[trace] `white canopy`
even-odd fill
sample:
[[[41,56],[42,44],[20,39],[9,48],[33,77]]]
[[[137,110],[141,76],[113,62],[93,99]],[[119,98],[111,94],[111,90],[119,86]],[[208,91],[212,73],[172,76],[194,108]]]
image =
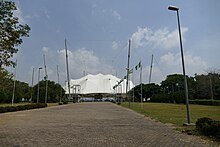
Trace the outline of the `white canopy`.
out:
[[[88,75],[83,77],[79,79],[71,79],[70,82],[70,93],[86,94],[103,93],[116,93],[114,92],[121,93],[126,93],[126,79],[123,80],[123,82],[121,82],[117,88],[113,89],[113,88],[121,79],[118,78],[112,75],[106,75],[100,74],[94,75],[88,74]],[[128,88],[128,90],[132,89],[134,86],[132,82],[133,81],[129,81]],[[69,93],[68,90],[67,82],[66,81],[66,85],[64,88],[67,94]]]

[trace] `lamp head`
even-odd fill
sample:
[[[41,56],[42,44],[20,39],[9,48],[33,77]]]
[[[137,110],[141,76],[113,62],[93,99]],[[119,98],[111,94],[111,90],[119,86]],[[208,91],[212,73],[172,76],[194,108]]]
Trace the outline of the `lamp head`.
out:
[[[168,8],[168,10],[177,11],[179,10],[179,8],[175,6],[170,5]]]

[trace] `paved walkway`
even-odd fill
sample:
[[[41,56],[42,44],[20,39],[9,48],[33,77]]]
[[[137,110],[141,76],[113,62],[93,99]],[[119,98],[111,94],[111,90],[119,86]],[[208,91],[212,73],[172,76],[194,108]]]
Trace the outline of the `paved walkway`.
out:
[[[181,147],[196,146],[201,147],[209,145],[203,143],[198,137],[192,136],[177,132],[172,128],[161,123],[155,122],[132,111],[117,105],[110,103],[79,103],[75,104],[72,104],[27,111],[14,112],[10,113],[0,114],[0,147],[9,146],[9,147],[32,146],[49,146],[53,147],[58,146],[68,146],[73,147],[77,146],[86,147],[116,147],[120,146],[125,147],[151,147],[149,146],[156,147],[160,146],[163,147],[172,147],[170,146]]]

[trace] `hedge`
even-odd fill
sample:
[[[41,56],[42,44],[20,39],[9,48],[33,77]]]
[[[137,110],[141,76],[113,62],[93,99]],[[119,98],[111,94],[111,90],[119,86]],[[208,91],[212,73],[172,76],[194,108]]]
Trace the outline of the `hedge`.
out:
[[[176,92],[168,94],[154,94],[150,99],[151,102],[170,103],[185,103],[185,99],[184,94],[181,90],[180,92]]]
[[[17,111],[28,110],[32,109],[43,108],[47,107],[47,104],[41,103],[37,103],[39,104],[29,104],[25,105],[13,106],[0,107],[0,113],[12,112]]]
[[[211,119],[212,118],[202,117],[204,118],[199,118],[196,123],[196,127],[199,132],[207,136],[212,136],[217,138],[220,139],[220,121],[216,121]]]
[[[218,106],[220,106],[220,100],[190,100],[190,102],[189,100],[190,104],[194,104],[205,105]]]

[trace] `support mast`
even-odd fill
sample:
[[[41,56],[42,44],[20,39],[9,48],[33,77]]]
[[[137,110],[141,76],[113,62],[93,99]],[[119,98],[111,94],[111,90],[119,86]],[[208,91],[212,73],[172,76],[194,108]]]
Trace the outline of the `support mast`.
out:
[[[47,103],[48,89],[48,78],[47,71],[45,57],[46,59],[45,55],[44,53],[43,58],[44,56],[44,60],[45,74],[45,79],[44,77],[46,85],[45,94],[45,105]]]
[[[151,79],[152,71],[153,59],[153,55],[152,53],[151,63],[150,70],[149,81],[149,85],[151,83]]]
[[[127,79],[126,84],[126,97],[129,101],[129,109],[130,107],[130,98],[128,98],[128,84],[129,76],[129,72],[130,68],[129,70],[130,56],[130,48],[131,40],[129,40],[129,44],[128,55],[127,70],[127,74],[126,81]]]
[[[70,86],[69,73],[68,60],[68,56],[67,49],[66,38],[65,40],[65,46],[66,56],[66,60],[67,72],[67,76],[68,90],[69,94],[68,96],[70,99]]]

